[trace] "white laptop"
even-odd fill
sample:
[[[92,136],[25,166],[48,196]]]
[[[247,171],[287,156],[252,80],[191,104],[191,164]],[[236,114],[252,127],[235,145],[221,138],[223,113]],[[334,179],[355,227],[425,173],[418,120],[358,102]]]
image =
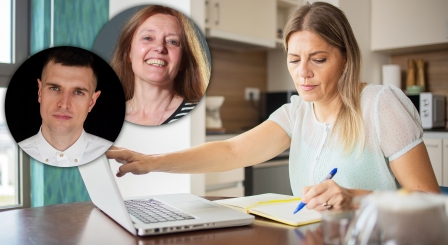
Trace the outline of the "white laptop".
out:
[[[218,228],[247,225],[252,223],[255,217],[211,202],[207,200],[188,193],[161,195],[154,195],[143,197],[136,199],[123,200],[111,170],[108,159],[104,155],[91,162],[78,167],[92,201],[96,206],[132,234],[141,236],[162,234],[195,230]]]

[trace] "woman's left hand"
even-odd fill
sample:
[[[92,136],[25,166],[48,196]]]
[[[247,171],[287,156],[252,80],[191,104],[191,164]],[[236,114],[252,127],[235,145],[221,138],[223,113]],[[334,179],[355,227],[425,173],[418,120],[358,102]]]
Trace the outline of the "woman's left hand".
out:
[[[302,189],[302,202],[307,203],[306,207],[309,209],[313,209],[317,211],[321,211],[331,209],[341,210],[344,209],[353,209],[353,195],[350,190],[342,187],[338,185],[334,180],[328,180],[313,186],[307,186]]]

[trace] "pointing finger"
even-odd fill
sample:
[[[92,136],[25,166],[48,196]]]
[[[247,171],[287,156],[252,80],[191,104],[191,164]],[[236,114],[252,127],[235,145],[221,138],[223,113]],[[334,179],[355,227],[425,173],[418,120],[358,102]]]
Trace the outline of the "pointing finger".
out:
[[[106,157],[110,159],[114,159],[118,162],[123,164],[123,163],[127,162],[132,155],[130,151],[126,149],[122,148],[121,149],[117,148],[118,149],[110,149],[107,151],[106,152]]]

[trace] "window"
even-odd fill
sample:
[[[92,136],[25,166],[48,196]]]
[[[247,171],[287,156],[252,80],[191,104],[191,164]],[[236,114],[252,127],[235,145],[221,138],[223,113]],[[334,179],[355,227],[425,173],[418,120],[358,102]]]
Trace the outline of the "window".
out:
[[[6,92],[6,88],[11,78],[15,71],[27,57],[29,53],[29,37],[28,22],[29,18],[28,1],[18,0],[0,0],[0,27],[0,210],[13,208],[30,207],[29,176],[29,157],[22,153],[17,144],[10,134],[6,122],[4,115],[4,100]]]
[[[0,206],[14,206],[19,204],[19,200],[18,197],[19,191],[17,187],[19,187],[18,179],[18,168],[17,166],[19,153],[17,145],[12,137],[9,132],[3,112],[0,116]],[[0,108],[4,108],[4,100],[6,92],[6,88],[0,88]]]
[[[28,22],[29,18],[28,1],[18,0],[1,0],[0,3],[0,78],[0,87],[6,87],[15,71],[27,57],[29,53],[29,37]]]
[[[12,21],[12,0],[8,1],[9,0],[0,1],[0,23],[3,23],[0,26],[0,33],[3,33],[0,37],[0,63],[8,63],[8,64],[12,63],[12,26],[13,22]]]

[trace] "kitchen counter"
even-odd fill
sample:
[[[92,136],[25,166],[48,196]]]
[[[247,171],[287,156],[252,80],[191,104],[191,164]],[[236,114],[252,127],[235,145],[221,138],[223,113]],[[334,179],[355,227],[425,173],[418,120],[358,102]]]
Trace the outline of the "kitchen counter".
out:
[[[437,138],[439,139],[448,138],[448,129],[444,128],[440,128],[442,129],[427,129],[423,130],[423,137],[428,138]]]
[[[236,130],[238,131],[232,130],[234,131],[230,130],[228,130],[224,132],[206,132],[206,136],[215,135],[238,135],[243,133],[247,131],[241,130]]]

